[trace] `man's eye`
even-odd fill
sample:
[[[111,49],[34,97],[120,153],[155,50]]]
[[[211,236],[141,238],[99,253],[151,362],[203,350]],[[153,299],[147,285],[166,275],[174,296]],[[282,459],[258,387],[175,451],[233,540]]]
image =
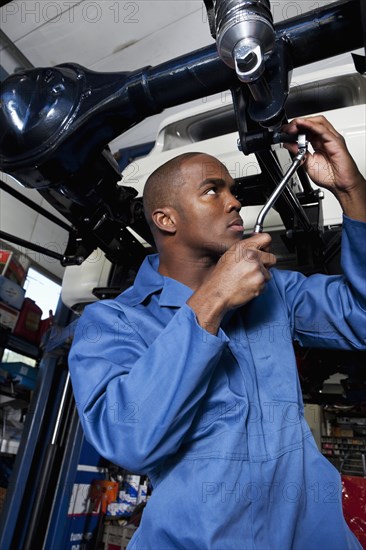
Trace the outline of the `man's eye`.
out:
[[[216,194],[217,192],[217,188],[215,187],[211,187],[211,188],[207,190],[206,194]]]

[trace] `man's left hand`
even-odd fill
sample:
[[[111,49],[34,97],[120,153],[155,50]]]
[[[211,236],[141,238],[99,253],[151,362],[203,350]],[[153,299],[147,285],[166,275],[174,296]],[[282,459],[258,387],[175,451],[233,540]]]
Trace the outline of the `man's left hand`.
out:
[[[306,118],[298,118],[283,126],[282,131],[291,134],[306,133],[307,140],[311,143],[314,153],[307,152],[303,165],[312,181],[321,187],[328,189],[337,197],[345,213],[351,217],[366,222],[366,182],[348,150],[343,136],[337,132],[330,122],[323,115]],[[296,144],[285,144],[286,148],[296,155],[298,148]]]

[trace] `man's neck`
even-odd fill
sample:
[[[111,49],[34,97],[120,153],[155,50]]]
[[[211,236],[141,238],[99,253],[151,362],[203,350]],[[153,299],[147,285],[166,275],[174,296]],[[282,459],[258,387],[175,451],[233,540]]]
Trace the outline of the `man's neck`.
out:
[[[217,262],[212,258],[200,258],[184,255],[175,254],[173,255],[160,253],[159,257],[160,259],[158,271],[163,275],[176,280],[184,284],[193,290],[197,290],[214,268]]]

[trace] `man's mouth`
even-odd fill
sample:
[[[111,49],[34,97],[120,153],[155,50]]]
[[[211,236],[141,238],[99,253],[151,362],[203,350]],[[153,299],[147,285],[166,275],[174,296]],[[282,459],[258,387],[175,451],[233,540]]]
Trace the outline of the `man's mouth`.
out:
[[[243,220],[241,218],[237,218],[230,223],[228,227],[233,231],[239,232],[243,232],[244,230]]]

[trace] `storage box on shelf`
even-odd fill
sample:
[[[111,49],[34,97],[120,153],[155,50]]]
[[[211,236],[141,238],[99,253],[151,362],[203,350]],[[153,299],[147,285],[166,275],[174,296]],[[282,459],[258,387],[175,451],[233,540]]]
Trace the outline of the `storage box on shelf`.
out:
[[[19,314],[19,311],[1,302],[0,303],[0,328],[6,331],[13,332],[15,328]]]
[[[104,550],[125,550],[133,535],[136,528],[132,525],[125,526],[109,524],[105,526],[103,537]]]
[[[0,365],[0,374],[3,370],[10,378],[15,386],[23,389],[34,390],[38,373],[38,367],[33,367],[24,363],[20,362],[2,362]]]
[[[33,300],[27,297],[24,300],[14,331],[14,335],[24,339],[37,345],[40,343],[41,333],[41,323],[42,311]]]
[[[22,287],[25,281],[30,264],[30,260],[24,255],[14,251],[5,250],[0,248],[0,274],[10,280],[16,283]]]
[[[41,320],[43,312],[31,298],[25,296],[25,291],[22,287],[25,281],[30,264],[29,259],[18,252],[6,250],[0,247],[0,328],[8,330],[18,337],[39,346],[42,337],[45,331],[50,325],[50,318],[42,322]]]
[[[25,291],[20,285],[14,282],[2,275],[0,275],[0,301],[13,308],[17,310],[20,310],[24,301]]]

